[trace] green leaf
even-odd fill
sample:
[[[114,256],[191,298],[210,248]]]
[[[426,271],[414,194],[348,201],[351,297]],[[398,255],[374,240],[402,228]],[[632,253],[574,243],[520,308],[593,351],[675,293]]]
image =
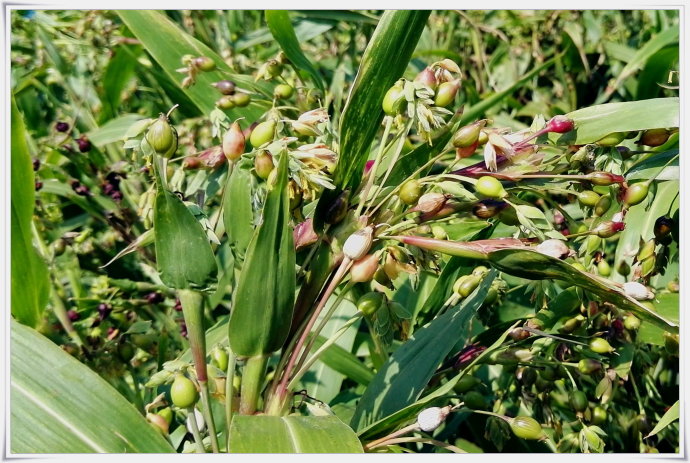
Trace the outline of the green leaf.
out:
[[[657,295],[654,305],[657,313],[670,320],[678,322],[679,318],[680,300],[679,293],[672,293],[664,292]],[[637,342],[653,344],[659,346],[664,346],[665,342],[664,334],[665,330],[657,326],[646,323],[642,323],[637,334]]]
[[[295,273],[295,257],[287,186],[288,176],[288,154],[283,150],[278,168],[276,182],[268,193],[262,214],[262,222],[255,231],[248,247],[234,297],[234,302],[229,325],[229,337],[231,348],[237,355],[252,356],[270,353],[280,348],[287,337],[290,328],[296,284]]]
[[[361,444],[352,430],[335,416],[287,416],[283,417],[269,416],[246,416],[238,415],[233,418],[230,428],[230,453],[363,453]]]
[[[578,145],[592,143],[611,133],[642,130],[654,128],[667,128],[679,126],[679,98],[671,97],[628,102],[612,103],[592,106],[571,112],[566,115],[575,122],[575,130],[565,134],[558,139],[559,143],[577,144]]]
[[[340,145],[339,149],[340,157],[334,173],[335,190],[326,190],[319,200],[314,220],[315,231],[322,228],[325,213],[340,193],[347,189],[353,190],[359,185],[372,141],[377,133],[384,114],[381,105],[384,95],[405,70],[431,11],[388,10],[382,16],[370,40],[362,58],[348,101],[343,112],[339,134]]]
[[[156,259],[161,281],[170,288],[183,289],[210,290],[216,282],[217,266],[211,246],[203,227],[181,200],[177,196],[161,187],[158,182],[154,211],[154,224]]]
[[[635,350],[635,345],[631,343],[627,343],[616,350],[618,355],[613,358],[611,364],[618,376],[624,380],[628,380],[628,375],[632,366]]]
[[[183,89],[185,93],[203,113],[209,114],[215,107],[215,103],[221,95],[211,84],[224,79],[232,80],[241,88],[254,92],[259,92],[268,95],[272,94],[271,86],[263,82],[254,83],[250,76],[233,74],[223,59],[201,42],[183,31],[161,12],[149,10],[121,10],[117,13],[134,35],[141,41],[145,48],[160,65],[168,76],[181,87],[184,75],[175,71],[183,66],[181,59],[184,55],[207,56],[216,63],[216,71],[198,73],[195,84]],[[254,98],[248,107],[228,110],[227,113],[231,119],[242,117],[252,120],[258,119],[268,107],[267,102],[259,102]]]
[[[348,377],[347,378],[365,386],[369,384],[374,376],[373,371],[361,362],[355,355],[336,344],[334,344],[324,351],[319,360],[334,370]],[[314,350],[318,349],[327,339],[320,335],[315,341],[314,346]]]
[[[225,228],[233,254],[241,260],[244,256],[254,231],[254,214],[252,204],[252,193],[256,182],[255,177],[250,171],[254,163],[243,159],[234,165],[232,172],[229,176],[224,192],[223,203],[223,217]]]
[[[135,75],[136,70],[139,64],[137,60],[142,50],[142,46],[134,46],[120,45],[111,49],[113,54],[106,67],[103,75],[101,97],[103,104],[103,110],[99,118],[103,122],[115,117],[120,111],[120,105],[123,91]]]
[[[34,327],[38,324],[47,302],[49,281],[46,264],[38,254],[32,243],[32,233],[35,191],[32,163],[26,140],[27,135],[22,117],[12,97],[11,104],[11,295],[11,313],[19,322]]]
[[[142,125],[149,120],[137,114],[126,114],[114,119],[112,119],[100,127],[91,131],[87,134],[90,142],[95,146],[102,147],[110,143],[121,142],[125,139],[130,129],[137,123],[142,122],[138,125]]]
[[[15,453],[169,453],[175,451],[158,431],[152,427],[134,407],[102,378],[32,329],[11,321],[11,354],[10,415],[11,432],[10,450]]]
[[[293,65],[297,68],[307,72],[311,75],[315,84],[323,91],[325,87],[322,77],[314,66],[303,53],[288,14],[286,10],[267,10],[265,13],[266,22],[271,33],[275,39],[280,45],[285,54]]]
[[[586,272],[582,272],[568,264],[562,261],[533,250],[521,249],[505,249],[489,252],[489,262],[498,269],[509,274],[534,280],[551,280],[555,279],[565,281],[583,288],[594,293],[602,299],[615,305],[622,310],[629,310],[642,320],[674,333],[678,333],[678,324],[659,315],[623,293],[621,289],[611,281]]]
[[[429,325],[415,332],[413,336],[392,354],[388,360],[378,372],[363,394],[351,422],[355,429],[361,430],[367,426],[412,404],[417,400],[438,367],[455,346],[463,343],[470,335],[468,327],[477,310],[483,302],[496,274],[495,269],[485,277],[479,287],[456,308],[450,308],[447,312],[433,320]]]
[[[660,181],[673,180],[678,181],[680,177],[680,168],[678,158],[667,165],[671,159],[679,154],[679,149],[674,149],[656,154],[634,165],[624,174],[627,181],[634,180],[646,180],[650,179],[656,175],[655,180]]]
[[[654,428],[645,438],[645,439],[655,435],[668,426],[674,421],[679,419],[680,414],[680,410],[679,401],[676,401],[662,417]]]

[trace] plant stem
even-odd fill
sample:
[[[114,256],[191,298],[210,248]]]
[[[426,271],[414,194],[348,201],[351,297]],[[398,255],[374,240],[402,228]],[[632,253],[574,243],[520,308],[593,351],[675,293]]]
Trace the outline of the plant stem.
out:
[[[390,439],[374,446],[369,446],[368,449],[370,450],[378,447],[392,445],[399,443],[403,443],[416,442],[425,443],[433,445],[450,450],[455,453],[468,453],[453,445],[440,441],[431,438],[419,437],[402,437],[400,438],[396,438]]]
[[[208,384],[207,382],[199,382],[200,386],[201,398],[205,420],[206,420],[211,441],[211,445],[213,453],[219,453],[219,447],[211,406]]]
[[[131,377],[133,385],[133,392],[135,404],[137,408],[140,412],[144,412],[144,406],[141,395],[141,390],[139,384],[136,379],[135,371],[130,362],[126,362],[126,367]]]
[[[234,414],[232,409],[234,396],[234,379],[236,360],[235,354],[229,349],[229,357],[228,366],[226,374],[225,395],[225,406],[226,428],[226,451],[230,452],[230,427]]]
[[[384,153],[387,139],[391,129],[393,121],[392,117],[386,115],[385,122],[385,126],[384,131],[374,163],[368,174],[367,181],[359,196],[359,203],[354,217],[358,217],[361,215],[362,209],[367,201],[369,191],[372,186],[376,176],[376,172]]]
[[[205,450],[196,419],[194,407],[188,407],[187,409],[189,422],[192,429],[192,433],[197,447],[197,453],[206,453]]]
[[[71,321],[67,315],[67,311],[63,301],[56,289],[56,283],[53,276],[50,287],[50,295],[53,311],[66,332],[75,344],[81,347],[83,343],[78,333],[74,328]]]
[[[264,379],[264,375],[268,361],[268,355],[258,355],[249,357],[244,368],[242,379],[240,405],[239,413],[243,415],[251,415],[256,411]]]
[[[363,446],[365,451],[367,451],[382,444],[383,443],[391,439],[419,430],[419,426],[415,423],[413,423],[390,434],[379,439],[373,441]]]

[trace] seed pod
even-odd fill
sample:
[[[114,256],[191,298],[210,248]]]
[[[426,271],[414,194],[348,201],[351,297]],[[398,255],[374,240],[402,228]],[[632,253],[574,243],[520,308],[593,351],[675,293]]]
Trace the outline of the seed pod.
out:
[[[343,244],[343,252],[345,256],[353,261],[357,261],[367,254],[371,246],[373,239],[373,228],[369,226],[352,233]]]
[[[429,432],[433,431],[444,422],[450,410],[446,407],[442,408],[436,407],[431,407],[420,412],[417,418],[417,424],[422,431]]]
[[[472,389],[481,383],[479,379],[471,375],[465,374],[458,381],[453,388],[454,392],[461,394],[466,392]]]
[[[624,260],[622,260],[619,264],[617,270],[617,272],[623,276],[627,276],[630,272],[630,267],[628,263]]]
[[[646,198],[649,191],[649,182],[640,182],[629,186],[625,191],[623,195],[623,200],[625,204],[629,206],[633,206],[638,204],[642,202]]]
[[[650,129],[645,131],[642,135],[638,143],[638,144],[653,147],[661,146],[669,139],[670,133],[667,129],[663,128],[659,128],[655,129]]]
[[[281,75],[283,70],[283,67],[280,62],[274,59],[270,59],[266,64],[266,73],[269,78],[273,78],[277,77]]]
[[[603,365],[599,361],[589,358],[582,358],[578,363],[578,369],[582,374],[589,375],[601,369]]]
[[[609,238],[619,232],[625,230],[625,223],[623,222],[606,221],[601,223],[593,230],[596,235],[601,238]]]
[[[625,138],[628,132],[618,132],[607,135],[596,142],[597,145],[605,147],[612,147],[617,145],[622,142]]]
[[[439,85],[434,101],[434,105],[441,107],[445,107],[451,104],[454,100],[460,86],[460,79],[456,79],[456,80],[443,83]]]
[[[178,373],[175,377],[170,390],[170,393],[173,404],[180,408],[187,408],[193,406],[196,402],[198,398],[198,392],[193,382],[183,375]]]
[[[403,86],[401,82],[396,82],[386,93],[382,102],[382,108],[388,116],[394,116],[401,112],[406,102],[405,96],[403,90]]]
[[[566,257],[570,254],[570,250],[566,244],[562,241],[557,239],[549,239],[537,245],[536,250],[541,253],[558,259],[562,259]]]
[[[55,241],[52,245],[53,255],[56,257],[61,255],[65,252],[67,245],[67,241],[63,238],[59,238],[59,239]]]
[[[644,244],[640,249],[637,255],[637,260],[642,261],[654,256],[655,254],[656,243],[654,239],[651,239],[644,243]]]
[[[509,336],[512,340],[516,341],[520,341],[528,338],[531,334],[530,332],[522,328],[518,327],[516,327],[509,332]]]
[[[368,317],[372,316],[375,313],[381,308],[384,302],[385,297],[382,293],[376,292],[370,292],[365,294],[359,298],[356,305],[358,310]]]
[[[602,259],[597,265],[597,270],[598,274],[604,277],[606,277],[610,276],[611,272],[611,270],[610,266],[606,260]]]
[[[149,128],[146,135],[146,140],[153,150],[159,155],[168,158],[176,151],[178,139],[176,131],[174,127],[170,125],[166,116],[161,114],[157,120]]]
[[[645,300],[652,299],[654,296],[652,292],[644,285],[640,283],[636,282],[627,282],[623,284],[623,290],[626,295],[637,300]]]
[[[576,412],[583,412],[588,408],[589,404],[586,394],[583,391],[577,390],[571,393],[569,400],[570,404]]]
[[[268,120],[259,124],[253,129],[249,138],[251,143],[253,147],[257,148],[273,140],[275,135],[276,122],[272,120]]]
[[[76,141],[77,144],[80,152],[83,153],[89,152],[91,150],[92,146],[88,138],[85,134],[82,134]]]
[[[606,195],[600,197],[600,198],[597,202],[594,207],[594,211],[595,215],[601,217],[609,210],[612,203],[610,196]]]
[[[379,259],[376,254],[369,254],[355,262],[353,264],[350,270],[351,281],[355,283],[362,283],[371,281],[378,267]]]
[[[481,176],[477,181],[475,185],[475,189],[478,194],[486,197],[493,198],[502,198],[508,195],[500,181],[493,177],[489,176]]]
[[[165,407],[157,412],[158,415],[164,418],[167,424],[169,425],[172,423],[173,415],[172,409],[169,407]]]
[[[593,172],[587,175],[587,180],[591,182],[592,184],[600,186],[610,186],[610,185],[623,183],[625,180],[624,176],[614,174],[607,172],[600,172]]]
[[[228,370],[229,357],[227,351],[223,348],[217,345],[212,352],[212,359],[215,364],[220,370],[224,372]]]
[[[557,115],[548,121],[545,128],[546,128],[548,132],[561,133],[566,133],[574,129],[575,125],[573,121],[565,116],[561,115]]]
[[[461,128],[453,135],[452,144],[455,148],[467,148],[477,144],[478,142],[481,131],[484,127],[487,121],[485,120],[481,120]]]
[[[600,198],[599,194],[591,190],[584,190],[578,194],[578,201],[582,206],[589,207],[595,207]]]
[[[471,275],[464,279],[458,288],[457,293],[463,298],[468,296],[478,287],[481,282],[481,278],[475,275]]]
[[[427,67],[419,73],[415,78],[414,81],[422,84],[426,86],[435,91],[438,85],[438,82],[434,71],[429,67]]]
[[[631,314],[629,314],[625,316],[624,321],[624,326],[627,330],[631,331],[635,331],[640,328],[641,322],[638,318]]]
[[[235,107],[235,103],[234,96],[226,95],[217,100],[216,102],[216,106],[221,109],[226,110],[227,110],[231,109]]]
[[[204,72],[209,72],[215,70],[216,66],[214,60],[209,57],[205,56],[201,56],[194,59],[194,65],[200,70]]]
[[[294,92],[294,88],[287,84],[278,84],[274,89],[274,97],[278,99],[288,99],[292,96]]]
[[[227,80],[222,80],[212,84],[221,94],[226,95],[233,95],[235,92],[236,86],[234,82]]]
[[[493,217],[508,206],[507,202],[489,199],[484,199],[474,204],[472,211],[475,216],[482,219],[487,219]]]
[[[420,183],[416,180],[412,179],[407,181],[402,185],[398,194],[399,198],[407,205],[415,205],[420,198],[421,194],[421,187]]]
[[[255,157],[254,166],[257,176],[265,180],[268,179],[271,173],[274,169],[274,165],[273,160],[271,154],[266,151],[262,151]]]
[[[462,400],[465,406],[471,409],[476,410],[483,410],[487,407],[486,400],[483,394],[477,391],[469,391],[464,394]]]
[[[151,413],[147,413],[146,416],[147,421],[156,429],[164,435],[168,434],[169,424],[165,419],[165,418],[157,414]]]
[[[62,121],[58,121],[55,125],[55,130],[59,132],[65,133],[65,132],[69,131],[70,127],[68,123]]]
[[[608,342],[608,341],[604,339],[599,337],[595,337],[590,340],[589,345],[590,349],[596,353],[603,354],[614,352],[615,350]]]
[[[675,226],[675,221],[671,218],[667,216],[661,216],[655,221],[654,230],[654,234],[656,238],[660,240],[669,236]]]
[[[566,333],[568,334],[573,332],[583,325],[585,320],[584,316],[578,314],[578,315],[569,319],[565,321],[563,325],[559,330],[560,333]]]
[[[246,141],[241,128],[238,122],[233,122],[230,127],[226,132],[223,138],[222,147],[223,152],[228,161],[235,161],[244,153]]]
[[[595,406],[592,411],[591,420],[592,424],[597,425],[604,424],[607,420],[608,416],[606,410],[600,406]]]
[[[249,94],[241,92],[236,92],[232,97],[232,102],[238,107],[246,107],[251,101],[251,97]]]
[[[511,419],[509,422],[512,432],[519,438],[530,440],[537,440],[543,438],[544,434],[541,425],[533,418],[525,416],[519,416]]]

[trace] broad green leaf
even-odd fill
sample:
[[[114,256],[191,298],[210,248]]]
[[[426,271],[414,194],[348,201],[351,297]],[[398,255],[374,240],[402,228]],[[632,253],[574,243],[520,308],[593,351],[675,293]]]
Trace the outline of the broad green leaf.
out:
[[[11,344],[10,421],[11,427],[10,448],[13,453],[169,453],[175,451],[132,405],[103,379],[34,330],[11,321]]]
[[[313,64],[303,53],[288,14],[286,10],[267,10],[265,13],[266,22],[271,33],[274,38],[280,45],[283,51],[293,65],[297,68],[307,72],[311,75],[315,84],[323,91],[325,87],[323,80],[321,76]]]
[[[611,364],[618,376],[624,380],[628,380],[628,375],[632,366],[635,350],[635,345],[631,343],[627,343],[616,350],[618,355],[613,358]]]
[[[183,89],[186,94],[202,112],[208,114],[215,108],[215,103],[220,96],[219,92],[210,85],[215,82],[226,79],[236,82],[238,86],[252,92],[260,92],[271,95],[271,86],[262,82],[256,83],[248,76],[233,74],[223,59],[201,42],[183,31],[161,12],[150,10],[119,10],[118,14],[130,30],[142,43],[144,47],[159,64],[170,78],[180,86],[184,75],[175,71],[183,66],[181,60],[184,55],[207,56],[216,62],[216,70],[209,72],[201,72],[197,74],[196,83],[188,88]],[[247,108],[236,108],[226,111],[230,118],[244,117],[250,120],[257,120],[268,106],[265,102],[259,102],[254,98]]]
[[[287,416],[283,417],[269,416],[246,416],[238,415],[233,418],[230,428],[230,440],[229,444],[231,453],[363,453],[362,446],[354,432],[335,416]]]
[[[161,280],[164,284],[172,288],[179,289],[209,290],[215,285],[217,276],[217,266],[212,249],[205,232],[202,226],[192,213],[176,195],[164,189],[158,182],[154,211],[154,225],[156,256],[157,265]]]
[[[241,160],[233,166],[232,172],[228,177],[227,185],[224,190],[223,207],[223,218],[226,232],[231,247],[235,256],[242,259],[254,231],[254,214],[252,204],[252,193],[256,182],[255,177],[250,171],[253,166],[253,162]]]
[[[295,257],[287,186],[288,174],[288,154],[284,150],[280,157],[276,182],[268,194],[262,212],[262,222],[255,231],[248,247],[234,297],[233,307],[229,324],[229,337],[231,348],[237,355],[252,356],[270,353],[279,349],[287,337],[290,328],[296,284],[295,275]]]
[[[620,309],[631,311],[639,318],[666,330],[676,333],[678,332],[678,324],[661,316],[623,293],[621,288],[611,281],[586,272],[582,272],[568,264],[562,261],[533,250],[521,249],[504,249],[488,253],[491,265],[502,271],[517,276],[534,280],[561,280],[571,283],[594,293],[602,299],[615,305]]]
[[[655,435],[668,426],[674,421],[679,419],[680,415],[680,410],[679,401],[676,401],[662,417],[654,428],[649,434],[645,436],[645,439]]]
[[[22,117],[12,97],[11,104],[11,310],[12,316],[22,323],[34,327],[38,324],[47,302],[49,281],[46,264],[38,254],[32,243],[32,227],[35,193],[33,167],[26,140],[27,135]]]
[[[319,36],[332,29],[335,25],[331,22],[327,22],[307,20],[298,20],[294,26],[294,31],[299,42],[307,41]],[[273,36],[268,28],[261,28],[251,31],[235,42],[235,51],[241,52],[257,45],[271,41],[272,46]]]
[[[348,189],[352,191],[359,185],[372,141],[377,133],[384,114],[381,105],[385,92],[399,79],[406,68],[429,15],[430,11],[387,10],[382,16],[366,48],[341,119],[340,132],[339,160],[334,173],[335,190],[325,190],[319,201],[314,220],[315,231],[322,228],[325,214],[335,198],[343,191]]]
[[[647,180],[653,177],[658,181],[673,180],[678,181],[680,177],[680,170],[678,158],[668,164],[670,160],[679,154],[679,149],[674,149],[664,152],[655,154],[651,157],[633,165],[626,173],[625,176],[627,181],[634,180]]]
[[[667,128],[679,126],[679,98],[671,97],[628,102],[612,103],[592,106],[574,111],[566,115],[575,122],[575,130],[561,136],[558,142],[578,145],[582,144],[593,143],[611,133],[642,130],[654,128]]]
[[[678,322],[679,318],[680,300],[679,293],[672,293],[664,292],[657,295],[656,299],[653,301],[656,312],[667,319]],[[642,323],[638,331],[636,340],[641,343],[653,344],[659,346],[664,346],[665,342],[664,334],[665,330],[657,326],[647,323]]]
[[[332,369],[346,376],[350,379],[364,386],[368,385],[374,376],[373,371],[361,362],[355,355],[339,346],[338,344],[334,344],[324,351],[319,360]],[[327,339],[320,335],[315,341],[314,346],[314,350],[318,349]]]
[[[104,72],[102,80],[102,93],[103,110],[100,116],[100,121],[103,122],[115,117],[120,111],[120,104],[123,91],[129,83],[134,78],[138,63],[137,58],[141,54],[142,50],[141,46],[120,45],[111,49],[112,55]]]
[[[392,354],[386,363],[377,373],[363,394],[351,422],[355,429],[361,430],[367,426],[412,404],[417,400],[438,367],[455,346],[464,342],[470,335],[468,325],[481,305],[497,272],[492,270],[483,280],[479,287],[457,307],[450,307],[447,312],[433,320],[429,325],[416,331],[413,336]]]
[[[95,146],[102,147],[110,143],[121,143],[129,130],[134,124],[145,119],[143,116],[136,114],[126,114],[118,117],[118,118],[110,120],[102,126],[91,131],[87,134],[91,143]]]

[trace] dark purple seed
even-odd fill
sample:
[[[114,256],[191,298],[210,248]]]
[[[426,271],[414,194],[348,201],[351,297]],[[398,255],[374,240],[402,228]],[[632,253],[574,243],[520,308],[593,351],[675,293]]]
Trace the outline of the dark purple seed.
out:
[[[78,139],[75,141],[77,142],[80,152],[85,153],[91,150],[91,144],[86,135],[83,135]]]
[[[120,201],[123,199],[123,195],[122,194],[120,191],[115,191],[109,196],[115,201]]]
[[[73,309],[70,309],[67,313],[69,320],[73,322],[79,320],[79,315],[77,311]]]
[[[112,311],[112,307],[109,305],[104,303],[100,303],[98,307],[99,318],[101,322],[102,321],[106,319]]]
[[[39,181],[36,181],[35,184],[35,190],[38,191],[43,188],[43,183]]]
[[[183,310],[182,308],[181,301],[178,299],[177,299],[175,304],[173,308],[174,308],[175,311],[179,311],[178,312]]]
[[[148,302],[152,304],[156,304],[161,302],[163,301],[163,297],[161,293],[157,292],[153,292],[149,293],[144,297],[147,301]]]
[[[188,336],[187,328],[185,323],[182,323],[180,326],[180,334],[185,338],[189,337]]]
[[[68,123],[61,121],[60,121],[56,123],[55,128],[58,132],[63,132],[63,133],[68,131],[70,127]]]
[[[37,158],[35,159],[34,159],[32,163],[33,165],[33,169],[34,171],[38,171],[40,167],[41,164],[39,159]]]

